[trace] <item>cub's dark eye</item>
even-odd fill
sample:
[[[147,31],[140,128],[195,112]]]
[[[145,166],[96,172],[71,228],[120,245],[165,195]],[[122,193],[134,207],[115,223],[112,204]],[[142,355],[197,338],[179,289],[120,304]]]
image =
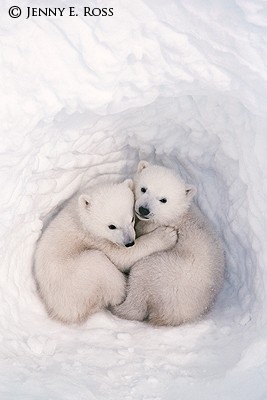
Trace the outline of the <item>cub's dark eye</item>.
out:
[[[134,216],[131,221],[132,224],[134,221]]]
[[[143,187],[142,186],[141,191],[142,193],[146,193],[147,189]]]
[[[163,198],[159,200],[160,202],[165,203],[167,202],[167,199],[165,198]]]
[[[109,227],[109,229],[113,230],[117,229],[116,226],[111,224],[112,225],[107,226]]]

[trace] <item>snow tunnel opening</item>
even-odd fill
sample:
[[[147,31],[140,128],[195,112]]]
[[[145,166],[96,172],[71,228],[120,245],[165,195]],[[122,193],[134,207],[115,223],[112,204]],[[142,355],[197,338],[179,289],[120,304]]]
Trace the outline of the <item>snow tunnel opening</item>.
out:
[[[10,328],[11,336],[16,338],[22,335],[42,336],[45,325],[48,337],[53,340],[63,334],[66,340],[61,346],[75,348],[77,335],[85,335],[93,346],[99,343],[90,338],[90,329],[95,327],[105,329],[109,326],[114,334],[119,330],[141,330],[137,323],[129,326],[127,321],[116,321],[115,317],[105,314],[103,319],[96,314],[81,328],[61,326],[58,322],[50,320],[38,295],[32,273],[33,255],[43,227],[59,206],[81,188],[103,180],[120,180],[133,175],[140,159],[162,164],[179,172],[186,181],[195,185],[198,189],[197,202],[202,210],[216,227],[224,242],[227,268],[225,283],[212,311],[201,321],[195,324],[176,328],[174,346],[178,342],[183,344],[188,352],[194,351],[195,342],[201,343],[202,351],[189,369],[192,376],[197,377],[206,366],[205,352],[212,353],[212,346],[218,350],[216,354],[220,354],[220,348],[229,342],[227,361],[222,366],[220,357],[215,356],[207,374],[221,373],[239,360],[242,352],[258,333],[254,325],[260,326],[264,319],[262,310],[265,295],[263,274],[257,249],[261,250],[257,232],[253,224],[253,216],[261,210],[252,209],[250,194],[254,189],[247,178],[248,168],[247,159],[251,144],[241,140],[244,131],[255,128],[253,116],[243,109],[241,102],[233,98],[217,96],[197,96],[186,95],[174,98],[159,98],[145,106],[132,108],[117,113],[101,115],[86,110],[62,111],[48,121],[40,121],[37,126],[27,137],[27,157],[15,167],[19,171],[23,166],[23,174],[18,187],[14,188],[14,194],[9,200],[7,212],[12,209],[8,242],[8,267],[0,277],[2,281],[3,313],[2,325]],[[158,346],[161,337],[156,329],[143,324],[144,335],[140,335],[140,341],[146,349],[146,338],[149,334]],[[22,354],[29,349],[23,340],[19,340],[18,350]],[[163,339],[170,340],[167,327]],[[7,278],[10,285],[4,285]]]
[[[226,258],[226,276],[224,288],[216,303],[212,318],[218,318],[223,315],[236,321],[249,321],[257,300],[259,288],[257,256],[250,241],[254,233],[248,218],[249,211],[248,186],[245,179],[246,167],[240,158],[239,137],[251,121],[251,117],[240,101],[230,97],[186,95],[174,98],[159,98],[144,107],[131,108],[116,114],[99,115],[83,111],[68,114],[64,109],[48,124],[41,122],[33,135],[37,138],[42,137],[42,147],[35,149],[35,163],[29,166],[29,178],[27,185],[32,196],[32,211],[36,220],[45,222],[62,203],[81,187],[106,179],[121,180],[133,174],[139,159],[146,159],[177,170],[187,181],[198,187],[197,202],[202,210],[216,227],[224,242]],[[242,111],[245,116],[239,119]]]

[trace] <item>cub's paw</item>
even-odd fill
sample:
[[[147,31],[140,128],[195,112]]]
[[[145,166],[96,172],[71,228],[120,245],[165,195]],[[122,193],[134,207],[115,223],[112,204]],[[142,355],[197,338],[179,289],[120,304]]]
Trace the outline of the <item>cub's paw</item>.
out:
[[[169,249],[176,245],[176,244],[178,240],[178,234],[176,229],[172,227],[158,227],[153,233],[154,235],[158,235],[158,239],[159,238],[162,245],[165,249]]]
[[[110,306],[115,306],[119,305],[124,302],[124,301],[126,297],[126,279],[124,278],[119,281],[113,287],[112,293],[110,294],[109,303]]]

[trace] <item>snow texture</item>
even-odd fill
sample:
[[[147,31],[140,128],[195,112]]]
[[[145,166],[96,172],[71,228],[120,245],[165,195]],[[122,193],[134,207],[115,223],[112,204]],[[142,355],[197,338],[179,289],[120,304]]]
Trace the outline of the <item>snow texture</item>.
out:
[[[1,46],[1,100],[0,117],[1,123],[0,180],[1,184],[0,359],[0,398],[4,400],[50,400],[97,399],[122,400],[267,399],[267,313],[266,304],[267,282],[267,248],[266,244],[267,208],[267,112],[267,5],[265,0],[137,0],[91,1],[89,6],[114,7],[114,17],[83,17],[82,10],[86,2],[56,0],[51,7],[77,6],[79,17],[34,17],[25,20],[26,6],[48,7],[47,1],[16,1],[25,14],[19,19],[10,19],[8,9],[14,2],[4,0],[1,4],[0,42]],[[227,264],[225,284],[214,309],[202,322],[175,328],[154,328],[145,324],[120,320],[107,312],[97,313],[82,326],[64,326],[49,319],[37,294],[32,275],[33,253],[44,223],[60,204],[81,187],[103,179],[121,179],[134,173],[139,158],[158,162],[180,171],[187,181],[197,186],[199,205],[216,226],[224,241]]]

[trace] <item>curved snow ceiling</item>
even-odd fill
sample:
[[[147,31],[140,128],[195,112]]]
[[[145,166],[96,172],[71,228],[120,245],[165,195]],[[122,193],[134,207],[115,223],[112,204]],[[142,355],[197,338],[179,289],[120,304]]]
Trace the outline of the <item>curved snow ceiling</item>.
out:
[[[145,158],[174,168],[198,187],[198,203],[220,232],[225,244],[227,267],[226,283],[216,305],[207,322],[213,326],[210,335],[219,330],[232,339],[233,347],[228,342],[229,360],[218,372],[243,361],[245,346],[252,346],[266,330],[266,263],[267,259],[266,236],[267,211],[266,206],[267,91],[266,46],[267,18],[261,1],[170,1],[150,1],[113,1],[114,16],[110,18],[52,18],[37,18],[33,20],[10,20],[5,14],[2,18],[0,41],[2,50],[1,67],[2,76],[1,91],[5,98],[1,110],[1,182],[2,186],[1,207],[3,219],[1,229],[4,252],[0,277],[2,302],[1,319],[4,348],[23,354],[23,346],[14,345],[14,340],[20,341],[20,332],[27,336],[30,326],[36,334],[41,330],[40,325],[47,317],[37,297],[31,273],[32,257],[35,245],[47,216],[82,185],[107,177],[121,179],[134,172],[139,158]],[[78,8],[85,5],[80,1],[75,1]],[[65,2],[59,0],[58,6],[66,7]],[[259,350],[256,345],[256,367]],[[21,1],[22,9],[29,5]]]

